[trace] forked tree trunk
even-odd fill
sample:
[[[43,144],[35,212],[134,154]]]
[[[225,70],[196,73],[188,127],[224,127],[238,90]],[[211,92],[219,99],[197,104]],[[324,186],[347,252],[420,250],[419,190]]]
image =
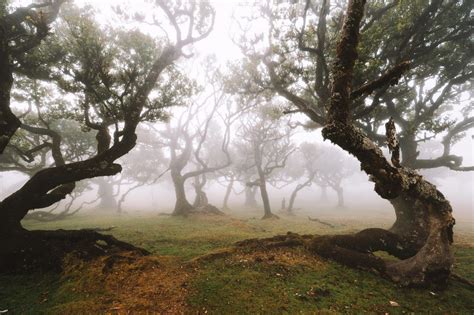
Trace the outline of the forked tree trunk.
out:
[[[352,124],[350,115],[351,99],[371,92],[376,88],[384,85],[396,83],[408,66],[408,63],[401,63],[376,80],[360,88],[364,92],[352,91],[353,68],[357,57],[357,48],[360,22],[362,18],[365,4],[365,0],[350,0],[332,71],[332,87],[327,124],[323,130],[323,136],[355,156],[361,163],[361,167],[371,178],[375,185],[375,190],[382,198],[390,200],[395,208],[397,219],[394,225],[389,231],[381,229],[368,229],[353,235],[338,235],[315,238],[311,243],[310,248],[320,255],[340,262],[347,265],[376,271],[403,285],[415,285],[442,284],[446,283],[453,264],[453,256],[451,248],[454,221],[450,204],[434,185],[426,181],[416,172],[400,165],[399,148],[395,132],[395,125],[391,119],[386,125],[388,145],[392,153],[391,164],[385,157],[380,148],[359,129]],[[372,252],[382,250],[401,259],[395,262],[374,256]]]
[[[208,200],[207,195],[202,189],[202,187],[195,188],[195,190],[196,195],[195,198],[193,205],[194,208],[201,207],[203,207],[209,205],[209,201]]]

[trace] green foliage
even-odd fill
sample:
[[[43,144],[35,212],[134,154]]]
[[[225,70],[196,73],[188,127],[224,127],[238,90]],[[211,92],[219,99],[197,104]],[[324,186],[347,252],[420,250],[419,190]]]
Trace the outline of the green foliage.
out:
[[[455,123],[467,116],[473,105],[460,99],[471,89],[474,66],[472,59],[472,31],[470,13],[474,9],[472,1],[431,1],[427,0],[405,1],[392,1],[380,0],[368,2],[362,25],[353,85],[354,89],[379,77],[393,67],[406,60],[411,62],[412,70],[405,74],[399,84],[386,90],[380,89],[375,97],[356,100],[354,106],[354,114],[367,132],[376,139],[378,130],[390,116],[395,116],[402,137],[413,139],[425,134],[429,136],[445,133]],[[288,97],[288,93],[301,98],[321,120],[325,119],[330,86],[329,72],[335,53],[335,46],[343,18],[343,9],[347,1],[332,2],[326,18],[326,28],[322,27],[321,13],[322,1],[313,1],[306,15],[306,25],[302,34],[304,7],[302,3],[270,2],[248,18],[249,22],[242,27],[243,33],[238,43],[244,55],[241,61],[232,65],[232,72],[236,76],[228,78],[228,89],[249,98],[256,95],[264,96],[269,100],[278,95],[287,98],[290,107],[295,107],[294,98]]]

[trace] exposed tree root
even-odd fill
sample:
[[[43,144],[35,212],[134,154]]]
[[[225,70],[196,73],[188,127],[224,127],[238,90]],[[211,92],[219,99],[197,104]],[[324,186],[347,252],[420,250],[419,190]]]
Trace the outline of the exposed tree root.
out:
[[[323,225],[325,225],[332,228],[335,228],[335,226],[327,222],[319,220],[320,219],[312,218],[308,216],[308,220],[310,221],[317,222]]]
[[[472,289],[474,289],[474,282],[455,273],[451,273],[450,277],[468,286]]]
[[[414,282],[407,283],[403,281],[393,272],[393,266],[397,266],[400,264],[409,263],[415,259],[418,253],[413,250],[409,243],[395,233],[382,229],[373,228],[364,230],[355,234],[318,236],[316,235],[300,235],[289,232],[285,235],[278,235],[270,238],[260,239],[250,239],[238,242],[235,245],[240,248],[248,248],[254,250],[260,250],[285,247],[291,248],[298,247],[303,247],[313,255],[317,255],[324,258],[333,260],[349,267],[373,272],[389,279],[403,286],[409,285],[414,287]],[[446,275],[438,272],[432,274],[428,271],[426,276],[431,278],[418,282],[420,286],[434,285],[439,288],[443,288],[446,284]],[[373,254],[378,251],[383,251],[401,260],[386,260]],[[472,285],[469,280],[459,277],[451,276],[468,285]]]
[[[315,236],[311,235],[301,235],[289,232],[285,235],[278,235],[270,238],[258,239],[250,239],[237,242],[235,245],[242,248],[245,247],[255,249],[265,249],[283,247],[295,247],[304,246],[308,244]]]
[[[148,255],[147,251],[116,239],[110,235],[104,235],[92,230],[76,230],[70,231],[58,230],[56,231],[26,231],[9,235],[3,236],[0,243],[0,272],[5,273],[15,273],[45,271],[53,271],[58,272],[62,270],[63,266],[63,261],[65,257],[72,254],[79,259],[88,260],[107,255],[111,255],[122,252],[130,252],[138,256]]]

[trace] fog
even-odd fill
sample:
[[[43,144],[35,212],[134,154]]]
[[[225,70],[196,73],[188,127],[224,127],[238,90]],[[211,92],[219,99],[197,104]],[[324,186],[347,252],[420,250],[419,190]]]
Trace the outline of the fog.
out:
[[[199,112],[208,114],[214,106],[234,106],[234,111],[238,111],[244,98],[228,96],[221,102],[228,105],[217,104],[207,99],[215,92],[202,80],[209,80],[210,76],[204,73],[215,71],[224,76],[232,72],[231,64],[238,62],[243,57],[242,50],[235,42],[242,36],[241,31],[246,27],[240,17],[247,15],[251,16],[260,6],[259,2],[227,1],[211,0],[216,12],[214,28],[208,37],[195,44],[190,50],[193,57],[179,63],[180,70],[198,80],[203,91],[190,97],[189,103],[201,103]],[[297,214],[317,214],[322,211],[346,216],[348,214],[370,216],[372,212],[394,217],[389,201],[380,198],[374,191],[373,183],[369,182],[366,174],[360,170],[359,163],[345,151],[333,146],[334,152],[339,152],[350,171],[341,178],[341,186],[344,192],[344,207],[337,208],[337,196],[333,189],[327,188],[327,197],[323,197],[322,186],[314,182],[299,193],[295,206]],[[452,203],[455,217],[461,221],[473,222],[474,184],[473,173],[450,170],[444,166],[419,172],[435,184]],[[151,183],[157,174],[144,181],[142,186],[130,192],[123,204],[126,213],[131,214],[145,211],[171,213],[175,203],[174,188],[168,171],[155,183]],[[211,147],[219,147],[224,138],[228,137],[228,150],[234,150],[233,146],[243,137],[239,132],[242,127],[242,122],[235,122],[229,130],[229,135],[224,135],[223,109],[218,110],[214,117],[192,114],[185,132],[202,136],[202,126],[207,119],[211,118],[216,130],[201,143],[205,148],[203,154],[211,166],[216,166],[220,161],[213,161],[212,157],[223,153],[212,152]],[[129,10],[140,12],[146,7],[130,1],[93,1],[81,0],[74,3],[80,7],[91,6],[95,10],[96,18],[101,24],[108,25],[118,21],[111,7],[120,5]],[[278,179],[276,174],[271,180],[268,190],[272,209],[279,211],[283,197],[288,200],[294,187],[299,181],[295,178]],[[210,203],[218,207],[222,206],[226,189],[224,175],[231,166],[210,174],[204,188]],[[328,141],[324,142],[319,128],[308,129],[294,128],[291,137],[291,145],[297,148],[303,141],[317,145],[322,151],[330,145]],[[451,154],[463,157],[463,165],[474,165],[473,131],[470,129],[465,132],[460,140],[451,147]],[[3,199],[22,186],[28,178],[15,172],[1,172],[0,193]],[[243,210],[246,181],[254,180],[255,170],[251,170],[248,177],[237,182],[229,198],[230,212]],[[108,179],[112,182],[121,182],[113,188],[115,194],[114,198],[118,200],[125,191],[138,183],[125,169],[124,175]],[[157,173],[165,171],[169,162],[170,152],[168,147],[159,140],[153,145],[158,153],[164,160],[155,164]],[[420,154],[424,158],[435,158],[442,149],[443,132],[429,139],[433,150]],[[167,111],[170,118],[169,126],[175,129],[179,120],[190,111],[181,106]],[[151,172],[147,169],[141,169],[138,161],[146,158],[138,154],[133,158],[124,157],[124,163],[130,163],[134,166],[129,171],[135,174]],[[94,200],[97,196],[97,181],[89,180],[92,186],[78,197],[78,202]],[[304,115],[298,114],[282,119],[295,125],[308,123]],[[257,20],[253,22],[253,33],[265,32],[269,29],[264,20]],[[166,123],[156,122],[153,128],[147,127],[148,132],[156,131],[155,137],[163,136]],[[187,197],[191,202],[195,197],[194,183],[190,179],[185,185]],[[184,169],[189,172],[199,167],[199,161],[194,157]],[[286,101],[276,97],[271,105],[280,109],[286,106]],[[81,213],[92,213],[100,210],[94,204],[86,207]],[[234,151],[232,155],[233,160],[246,159],[242,152]],[[141,32],[151,33],[155,31],[151,26],[140,25]],[[469,103],[469,95],[464,92],[460,102]],[[428,79],[427,86],[434,86],[436,79]],[[278,172],[284,172],[295,165],[287,165]],[[249,115],[257,115],[258,109],[253,108]],[[255,216],[260,216],[259,210],[254,208]],[[193,141],[194,150],[200,141]],[[342,165],[330,165],[336,170]],[[13,106],[20,109],[22,104],[18,103]],[[262,206],[257,195],[258,208]],[[388,151],[384,148],[385,154],[389,157]]]

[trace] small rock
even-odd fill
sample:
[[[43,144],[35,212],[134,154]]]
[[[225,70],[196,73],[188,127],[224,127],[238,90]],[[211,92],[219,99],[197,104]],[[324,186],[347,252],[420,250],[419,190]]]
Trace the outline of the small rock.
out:
[[[395,307],[399,307],[400,306],[397,302],[393,301],[389,301],[390,305],[390,306]]]

